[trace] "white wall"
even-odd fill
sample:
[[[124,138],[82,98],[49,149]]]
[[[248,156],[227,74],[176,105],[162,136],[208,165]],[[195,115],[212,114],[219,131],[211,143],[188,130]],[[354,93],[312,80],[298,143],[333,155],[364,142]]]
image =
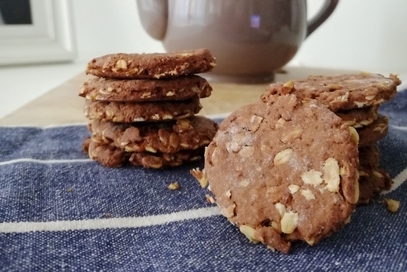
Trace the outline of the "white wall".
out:
[[[136,0],[72,0],[74,23],[79,54],[79,59],[88,59],[103,54],[122,52],[156,52],[164,50],[160,42],[152,39],[144,31],[139,20],[136,4]]]
[[[374,72],[389,71],[398,72],[407,70],[407,54],[405,49],[407,45],[407,0],[341,0],[333,15],[305,41],[292,63],[310,66],[367,70]],[[73,0],[73,13],[80,59],[85,60],[98,55],[117,52],[156,52],[164,50],[160,42],[149,37],[142,29],[137,12],[136,0],[122,0],[118,1],[106,0]],[[313,15],[324,0],[308,0],[309,16]]]
[[[334,66],[338,67],[359,69],[392,71],[396,72],[407,71],[407,23],[406,17],[407,11],[407,1],[403,0],[392,0],[388,1],[378,0],[340,0],[339,4],[333,15],[329,18],[323,26],[310,36],[303,45],[295,58],[295,60],[304,65],[313,65],[321,67],[327,67]],[[323,1],[311,0],[309,8],[311,13],[315,10],[316,6]]]

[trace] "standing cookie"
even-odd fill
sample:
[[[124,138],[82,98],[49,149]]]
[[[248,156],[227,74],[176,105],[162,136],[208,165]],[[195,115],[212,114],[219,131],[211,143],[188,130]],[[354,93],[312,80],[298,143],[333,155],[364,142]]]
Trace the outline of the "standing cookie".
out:
[[[205,174],[211,190],[222,213],[230,221],[238,226],[240,230],[252,241],[262,242],[272,248],[287,253],[292,241],[302,240],[313,246],[321,239],[342,228],[349,218],[358,200],[358,156],[357,133],[332,112],[314,100],[302,102],[294,95],[285,95],[272,98],[274,102],[268,105],[262,102],[245,106],[236,111],[221,123],[219,130],[205,152]]]

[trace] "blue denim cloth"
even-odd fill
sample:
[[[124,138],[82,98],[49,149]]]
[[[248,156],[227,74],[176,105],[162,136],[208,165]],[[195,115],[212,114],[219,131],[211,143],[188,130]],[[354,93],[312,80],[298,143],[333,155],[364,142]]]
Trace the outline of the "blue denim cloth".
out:
[[[203,167],[202,161],[178,168],[157,171],[130,167],[116,169],[104,167],[88,159],[81,149],[82,140],[89,134],[85,126],[63,126],[46,128],[24,127],[0,127],[0,271],[407,271],[407,182],[385,196],[401,201],[398,213],[392,213],[387,210],[382,197],[370,204],[358,207],[352,217],[351,223],[342,230],[312,247],[302,242],[294,243],[291,252],[287,255],[269,250],[263,245],[252,244],[218,212],[216,206],[205,201],[206,190],[201,188],[197,182],[189,173],[190,168]],[[395,99],[381,107],[380,111],[391,117],[388,137],[379,142],[382,166],[394,178],[407,169],[407,92],[399,93]],[[121,225],[120,220],[138,218],[141,225],[133,226]],[[181,185],[178,191],[167,190],[168,184],[176,181]],[[60,222],[56,229],[44,229],[54,222]],[[199,216],[201,210],[210,212],[208,216]],[[6,228],[9,223],[14,223],[12,230]],[[153,220],[167,216],[162,222]],[[189,215],[183,217],[179,215],[189,211]],[[35,223],[41,226],[37,229]]]

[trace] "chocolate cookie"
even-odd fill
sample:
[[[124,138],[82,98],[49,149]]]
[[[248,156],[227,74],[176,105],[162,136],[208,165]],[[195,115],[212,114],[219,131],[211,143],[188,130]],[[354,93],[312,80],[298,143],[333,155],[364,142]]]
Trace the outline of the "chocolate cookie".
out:
[[[380,115],[379,116],[372,124],[361,128],[356,129],[359,135],[359,146],[361,147],[374,144],[378,141],[386,136],[388,132],[388,119],[386,116]]]
[[[390,189],[392,182],[391,178],[388,175],[383,169],[377,168],[378,169],[364,170],[362,172],[359,180],[360,186],[360,196],[358,204],[366,204],[370,202],[376,198],[382,191]]]
[[[120,54],[111,54],[92,59],[88,64],[85,72],[99,77],[114,78],[128,78],[146,79],[144,78],[155,79],[173,77],[177,77],[185,75],[207,72],[216,66],[216,61],[208,49],[199,49],[194,50],[166,53],[130,54],[118,53]]]
[[[165,121],[184,118],[192,116],[200,111],[202,107],[198,98],[196,97],[191,99],[180,101],[174,101],[166,102],[162,101],[150,102],[118,102],[96,101],[86,100],[85,109],[85,116],[91,120],[100,120],[127,123],[153,121]]]
[[[178,100],[183,100],[197,96],[201,98],[210,97],[212,89],[208,82],[204,78],[194,75],[170,79],[135,79],[129,80],[121,79],[92,78],[84,83],[79,95],[86,98],[86,99],[102,101],[124,101],[128,102],[135,101],[155,101]]]
[[[384,169],[379,168],[380,153],[378,148],[376,144],[359,148],[359,160],[360,164],[359,173],[360,178],[359,181],[360,187],[360,191],[359,204],[364,204],[369,202],[379,195],[383,190],[389,190],[391,186],[392,181]]]
[[[377,168],[379,164],[380,158],[380,152],[378,147],[375,143],[371,145],[363,146],[364,147],[359,147],[359,164],[364,168],[370,169]]]
[[[119,167],[129,163],[135,166],[141,166],[145,168],[152,168],[156,169],[168,167],[173,167],[197,160],[202,159],[204,151],[203,148],[194,150],[186,150],[175,153],[157,153],[155,154],[147,152],[126,152],[122,149],[118,148],[111,144],[106,143],[102,140],[95,137],[87,138],[83,145],[84,151],[88,153],[89,157],[107,167]]]
[[[353,126],[354,128],[358,128],[366,126],[372,124],[378,117],[378,106],[373,106],[371,107],[363,108],[344,111],[339,111],[335,112],[338,116],[350,126]]]
[[[268,102],[270,96],[277,94],[295,93],[300,99],[315,99],[325,105],[334,112],[341,110],[348,110],[358,108],[368,107],[377,105],[392,98],[396,94],[397,86],[402,83],[394,74],[387,78],[378,74],[360,73],[358,74],[348,74],[336,76],[311,76],[303,80],[296,80],[283,83],[282,82],[270,84],[267,88],[265,93],[261,97],[262,101]]]
[[[252,241],[261,242],[277,250],[287,253],[293,240],[301,240],[313,245],[333,232],[340,230],[348,220],[358,200],[358,158],[357,135],[354,129],[343,122],[339,117],[315,100],[301,101],[293,94],[274,97],[273,103],[267,104],[261,102],[245,106],[234,112],[222,122],[218,131],[205,153],[205,174],[211,190],[223,215],[234,224]]]
[[[389,190],[391,186],[392,182],[391,178],[389,176],[386,171],[378,167],[377,168],[371,169],[360,168],[360,177],[359,181],[360,187],[360,195],[358,204],[364,204],[368,203],[375,198],[384,190]]]
[[[209,144],[213,138],[218,128],[217,123],[212,120],[202,116],[194,116],[192,117],[170,122],[165,122],[147,123],[143,122],[130,124],[120,124],[98,120],[95,120],[90,123],[90,130],[92,134],[108,142],[113,142],[115,146],[130,152],[142,152],[147,151],[153,153],[161,152],[166,153],[174,153],[183,150],[191,150],[200,148]]]

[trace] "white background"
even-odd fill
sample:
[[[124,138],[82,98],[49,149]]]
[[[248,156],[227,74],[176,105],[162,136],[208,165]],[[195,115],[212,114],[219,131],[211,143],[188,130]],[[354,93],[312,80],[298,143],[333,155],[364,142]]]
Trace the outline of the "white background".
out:
[[[339,4],[331,17],[305,41],[290,65],[296,65],[329,68],[361,70],[386,74],[390,72],[397,73],[407,82],[407,46],[407,0],[340,0]],[[83,72],[87,61],[94,57],[109,53],[126,52],[157,52],[164,51],[161,43],[149,37],[142,28],[137,14],[136,0],[71,0],[73,20],[75,30],[78,53],[78,58],[72,63],[35,65],[0,68],[0,118],[65,81],[75,75]],[[308,0],[309,16],[313,16],[324,0]],[[78,90],[72,90],[74,96]]]

